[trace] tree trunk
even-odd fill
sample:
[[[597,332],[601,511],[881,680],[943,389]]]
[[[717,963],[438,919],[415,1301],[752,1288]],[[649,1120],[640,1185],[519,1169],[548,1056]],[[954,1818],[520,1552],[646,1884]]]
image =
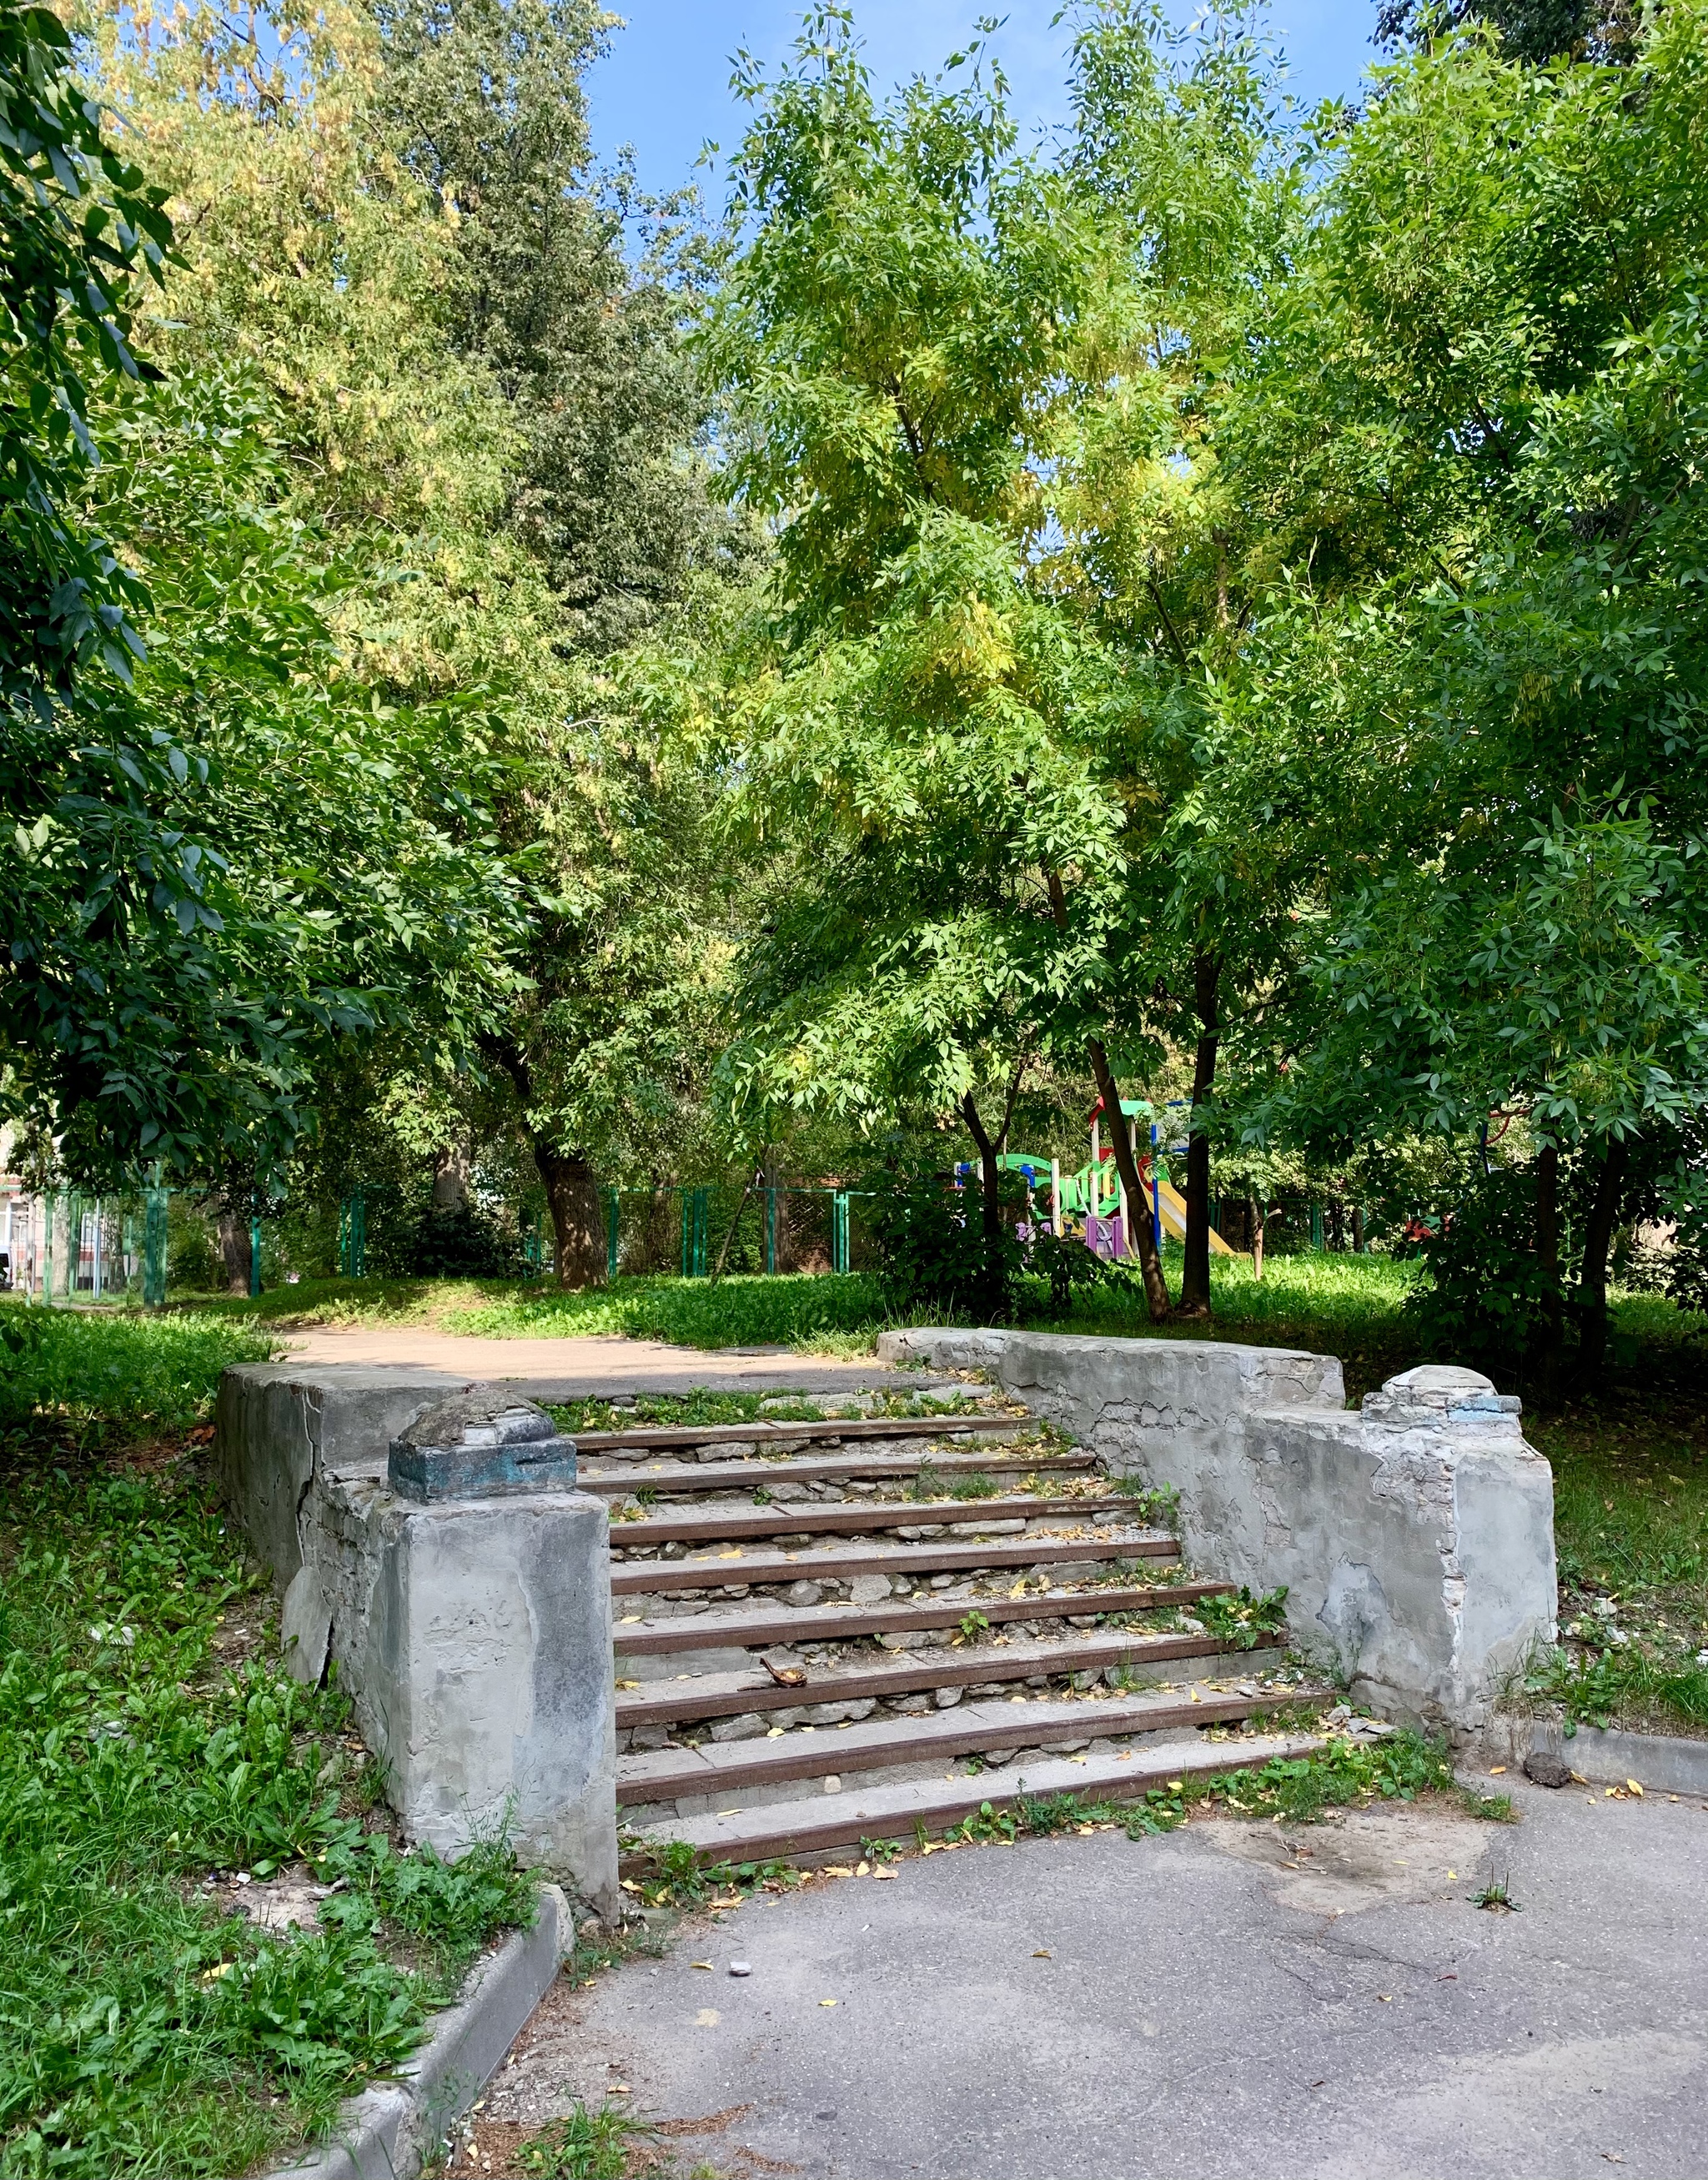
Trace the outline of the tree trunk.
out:
[[[246,1211],[225,1204],[221,1207],[217,1223],[220,1252],[226,1272],[228,1291],[233,1295],[250,1295],[252,1273],[252,1236],[251,1219]]]
[[[592,1163],[580,1153],[563,1153],[535,1136],[531,1142],[535,1163],[546,1192],[554,1235],[554,1269],[560,1286],[578,1290],[603,1285],[606,1277],[607,1253],[603,1208]]]
[[[555,1274],[561,1286],[578,1290],[605,1284],[607,1250],[603,1210],[592,1163],[581,1152],[559,1150],[535,1126],[528,1110],[532,1100],[532,1071],[521,1049],[510,1038],[490,1037],[482,1038],[482,1053],[503,1069],[515,1090],[534,1161],[546,1193],[554,1230]]]
[[[1353,1208],[1351,1218],[1353,1252],[1364,1254],[1366,1247],[1364,1213],[1361,1208],[1356,1206]]]
[[[981,1168],[982,1225],[985,1263],[980,1308],[992,1320],[1007,1314],[1008,1301],[1002,1258],[1000,1148],[985,1130],[973,1097],[969,1093],[961,1099],[961,1112],[979,1153]]]
[[[1187,1221],[1182,1291],[1176,1314],[1183,1318],[1208,1318],[1211,1314],[1209,1271],[1210,1147],[1207,1126],[1208,1107],[1213,1089],[1219,1041],[1219,954],[1199,951],[1194,957],[1194,1001],[1199,1025],[1193,1087],[1186,1196]]]
[[[1149,1197],[1138,1175],[1126,1118],[1121,1110],[1119,1088],[1100,1039],[1088,1039],[1088,1049],[1104,1111],[1109,1119],[1117,1170],[1126,1192],[1151,1321],[1159,1324],[1169,1318],[1171,1305],[1149,1210]]]
[[[1580,1376],[1590,1389],[1600,1390],[1605,1371],[1607,1322],[1607,1277],[1609,1251],[1617,1218],[1629,1153],[1626,1141],[1609,1141],[1597,1181],[1596,1193],[1586,1226],[1579,1286]]]
[[[1538,1264],[1544,1285],[1542,1305],[1544,1330],[1536,1375],[1539,1394],[1550,1402],[1557,1396],[1563,1348],[1563,1324],[1559,1287],[1558,1148],[1551,1143],[1544,1146],[1538,1156],[1535,1186],[1535,1236]]]
[[[1264,1248],[1267,1213],[1266,1201],[1261,1197],[1252,1200],[1251,1209],[1252,1231],[1252,1251],[1254,1280],[1261,1281],[1263,1275]]]

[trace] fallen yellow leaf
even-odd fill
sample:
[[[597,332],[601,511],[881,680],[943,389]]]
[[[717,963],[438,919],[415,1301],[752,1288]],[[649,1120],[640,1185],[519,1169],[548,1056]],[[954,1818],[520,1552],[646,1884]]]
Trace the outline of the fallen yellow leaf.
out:
[[[1501,1764],[1490,1767],[1490,1776],[1496,1776],[1502,1775],[1507,1771],[1507,1766]]]
[[[825,1999],[818,2002],[822,2008],[827,2008],[835,2007],[839,2002],[834,1999]]]
[[[714,1964],[710,1960],[694,1961],[691,1965],[695,1969],[708,1971],[713,1969]]]
[[[1043,1959],[1049,1959],[1052,1957],[1051,1952],[1046,1949],[1036,1949],[1031,1957]]]
[[[1628,1791],[1640,1798],[1643,1795],[1644,1790],[1639,1782],[1633,1779],[1628,1779],[1626,1785]]]

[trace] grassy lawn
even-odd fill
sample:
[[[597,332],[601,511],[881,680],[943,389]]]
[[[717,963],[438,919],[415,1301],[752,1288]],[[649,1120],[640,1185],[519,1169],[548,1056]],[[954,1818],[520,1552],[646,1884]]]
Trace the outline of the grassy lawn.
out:
[[[218,1369],[261,1346],[251,1330],[214,1318],[122,1321],[0,1307],[0,2175],[6,2180],[223,2180],[324,2127],[339,2100],[407,2056],[475,1953],[495,1931],[532,1913],[530,1891],[501,1841],[480,1842],[453,1863],[399,1851],[378,1799],[378,1779],[338,1693],[303,1690],[278,1671],[272,1603],[213,1504],[200,1464]],[[284,1880],[326,1891],[303,1914],[317,1928],[275,1935],[240,1911]]]

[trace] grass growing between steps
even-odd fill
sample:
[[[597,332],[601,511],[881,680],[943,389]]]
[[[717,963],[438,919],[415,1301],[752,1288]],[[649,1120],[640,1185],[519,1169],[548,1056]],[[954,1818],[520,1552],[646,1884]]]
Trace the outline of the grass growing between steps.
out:
[[[548,1410],[561,1429],[569,1431],[617,1431],[649,1426],[725,1426],[764,1421],[772,1423],[842,1421],[872,1418],[953,1416],[974,1409],[972,1395],[932,1396],[910,1391],[904,1383],[901,1390],[863,1395],[859,1401],[815,1401],[762,1391],[739,1392],[699,1387],[680,1397],[640,1396],[620,1406],[598,1398],[554,1405]]]
[[[1512,1813],[1508,1797],[1485,1797],[1457,1786],[1445,1742],[1402,1729],[1375,1739],[1331,1735],[1318,1752],[1210,1775],[1184,1775],[1132,1800],[1110,1800],[1070,1793],[994,1797],[935,1840],[919,1825],[912,1844],[922,1855],[954,1847],[1116,1828],[1135,1841],[1174,1830],[1196,1814],[1217,1814],[1299,1824],[1314,1821],[1329,1808],[1365,1808],[1384,1800],[1413,1801],[1421,1795],[1457,1792],[1467,1813],[1490,1821],[1507,1822]],[[732,1906],[758,1885],[776,1889],[802,1876],[784,1863],[731,1865],[702,1862],[689,1841],[670,1841],[653,1847],[643,1875],[625,1880],[625,1890],[653,1908]],[[1318,1721],[1314,1709],[1296,1708],[1275,1716],[1252,1720],[1255,1731],[1311,1731]],[[852,1869],[832,1868],[826,1875],[867,1874],[872,1863],[890,1861],[898,1849],[891,1841],[862,1842],[860,1862]],[[629,1852],[646,1844],[636,1836],[625,1843]]]
[[[398,1852],[372,1813],[377,1782],[337,1694],[302,1689],[264,1659],[267,1608],[196,1467],[197,1429],[232,1343],[229,1326],[211,1339],[177,1321],[72,1321],[72,1368],[62,1347],[35,1379],[48,1412],[12,1423],[0,1453],[0,2180],[222,2180],[324,2123],[339,2097],[406,2057],[472,1957],[493,1933],[532,1914],[532,1893],[501,1841],[478,1846],[454,1863]],[[317,1930],[272,1935],[227,1905],[263,1896],[277,1872],[318,1880]],[[168,1329],[162,1368],[113,1381],[105,1362]],[[130,1432],[146,1421],[153,1441],[124,1451]]]

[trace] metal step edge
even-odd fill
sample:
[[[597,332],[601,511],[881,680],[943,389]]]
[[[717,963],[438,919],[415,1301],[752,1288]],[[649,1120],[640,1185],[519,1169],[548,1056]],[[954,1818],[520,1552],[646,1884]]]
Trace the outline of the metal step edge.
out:
[[[1024,1776],[994,1783],[989,1774],[956,1782],[907,1782],[767,1805],[736,1814],[702,1816],[649,1826],[634,1836],[645,1845],[622,1856],[619,1868],[625,1874],[647,1866],[646,1849],[686,1842],[708,1863],[774,1859],[879,1838],[906,1839],[922,1824],[928,1830],[947,1829],[989,1803],[994,1811],[1026,1794],[1037,1797],[1068,1792],[1088,1797],[1130,1799],[1186,1775],[1202,1777],[1313,1753],[1323,1745],[1320,1736],[1265,1736],[1218,1744],[1190,1740],[1079,1763],[1061,1758],[1028,1766]]]
[[[657,1425],[614,1432],[571,1432],[580,1452],[595,1453],[626,1449],[767,1442],[780,1440],[871,1439],[938,1436],[951,1437],[961,1432],[1015,1431],[1038,1427],[1038,1419],[1027,1415],[997,1415],[975,1412],[961,1415],[791,1422],[763,1421],[725,1425]]]
[[[1145,1534],[1116,1540],[1084,1539],[1053,1543],[1044,1537],[943,1543],[934,1540],[846,1554],[803,1551],[791,1556],[774,1554],[711,1561],[663,1561],[620,1563],[610,1568],[614,1597],[680,1588],[713,1588],[826,1578],[851,1579],[863,1574],[901,1574],[1088,1561],[1179,1557],[1176,1539]]]
[[[1096,1497],[1001,1497],[983,1500],[782,1502],[773,1506],[711,1510],[664,1519],[651,1517],[612,1522],[609,1541],[614,1548],[785,1537],[791,1528],[810,1534],[840,1533],[849,1535],[931,1525],[966,1528],[997,1521],[1052,1519],[1110,1525],[1121,1518],[1132,1521],[1132,1501],[1119,1494]]]
[[[614,1631],[614,1652],[636,1656],[728,1648],[758,1649],[853,1639],[862,1635],[956,1627],[971,1610],[981,1612],[993,1627],[1011,1621],[1168,1609],[1232,1592],[1232,1585],[1219,1580],[1171,1584],[1110,1586],[1086,1590],[1055,1589],[1020,1598],[1007,1596],[943,1599],[933,1592],[916,1599],[869,1605],[772,1606],[745,1610],[738,1605],[656,1621],[638,1617],[618,1621]]]
[[[1232,1675],[1274,1670],[1285,1654],[1276,1648],[1241,1653],[1209,1636],[1115,1637],[1055,1646],[1036,1645],[994,1652],[966,1651],[948,1659],[902,1652],[894,1662],[793,1687],[736,1674],[709,1674],[645,1684],[639,1693],[619,1687],[614,1712],[617,1731],[647,1725],[675,1725],[703,1719],[881,1698],[939,1687],[1019,1681],[1038,1673],[1059,1677],[1123,1665],[1143,1671],[1181,1660],[1227,1657]]]
[[[672,1800],[914,1762],[938,1761],[1062,1740],[1099,1739],[1236,1722],[1275,1704],[1275,1698],[1223,1693],[1155,1694],[1049,1698],[1022,1704],[988,1698],[914,1716],[895,1715],[839,1727],[791,1729],[776,1739],[715,1743],[697,1750],[658,1750],[619,1757],[616,1770],[618,1804]],[[1331,1691],[1316,1687],[1289,1694],[1289,1703],[1329,1699]]]
[[[856,1456],[818,1459],[778,1457],[694,1465],[681,1463],[654,1468],[635,1464],[616,1470],[589,1473],[584,1465],[578,1470],[578,1488],[596,1494],[631,1496],[637,1487],[668,1493],[767,1486],[780,1480],[833,1482],[845,1479],[917,1473],[925,1457],[901,1455]],[[1095,1467],[1097,1456],[1089,1452],[1059,1452],[1039,1457],[994,1451],[987,1455],[951,1455],[932,1460],[930,1465],[946,1476],[995,1471],[1081,1473]]]

